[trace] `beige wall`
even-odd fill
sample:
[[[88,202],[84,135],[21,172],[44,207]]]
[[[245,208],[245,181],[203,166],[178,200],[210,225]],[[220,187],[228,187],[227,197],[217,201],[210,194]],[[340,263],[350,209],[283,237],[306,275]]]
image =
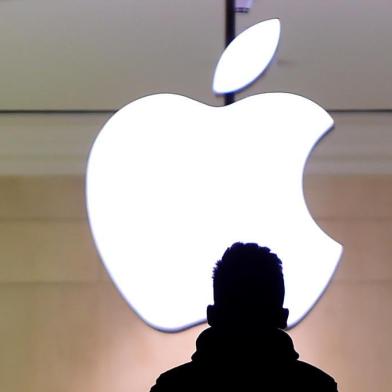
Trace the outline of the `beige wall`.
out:
[[[111,283],[96,254],[86,221],[82,177],[6,177],[0,178],[0,390],[10,392],[74,392],[85,391],[138,392],[147,391],[160,371],[186,360],[193,351],[195,338],[203,326],[175,335],[162,334],[147,328],[129,309]],[[389,392],[392,387],[392,340],[388,338],[392,327],[392,264],[390,260],[392,253],[392,176],[307,176],[305,183],[305,193],[312,213],[322,227],[345,246],[344,255],[331,285],[317,306],[303,322],[290,332],[303,359],[320,366],[335,376],[342,392]]]

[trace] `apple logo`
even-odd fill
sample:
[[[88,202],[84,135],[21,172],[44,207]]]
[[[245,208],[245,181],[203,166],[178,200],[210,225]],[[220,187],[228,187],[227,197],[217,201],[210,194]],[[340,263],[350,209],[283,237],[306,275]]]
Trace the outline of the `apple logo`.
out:
[[[283,261],[286,286],[285,306],[290,309],[289,327],[299,322],[310,310],[322,294],[331,279],[342,252],[342,246],[326,235],[312,219],[304,202],[302,183],[304,165],[315,143],[333,127],[333,120],[323,108],[308,99],[289,93],[266,93],[249,97],[225,107],[211,107],[176,94],[160,94],[144,97],[127,105],[110,118],[96,139],[89,156],[86,185],[88,214],[93,236],[102,259],[113,281],[125,299],[147,324],[162,331],[178,331],[205,321],[206,306],[212,302],[212,269],[227,247],[237,241],[258,243],[271,248]],[[280,24],[276,18],[255,25],[238,36],[226,49],[216,69],[214,89],[220,93],[242,88],[262,73],[273,57],[279,40]],[[238,54],[241,62],[251,65],[237,66]],[[247,76],[239,75],[241,69]]]

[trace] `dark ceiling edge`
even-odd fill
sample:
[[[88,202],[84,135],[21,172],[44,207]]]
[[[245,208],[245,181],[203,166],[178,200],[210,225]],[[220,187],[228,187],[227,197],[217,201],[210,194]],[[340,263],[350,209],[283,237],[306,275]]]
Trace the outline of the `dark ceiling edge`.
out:
[[[113,114],[119,110],[115,109],[81,109],[83,110],[77,109],[32,109],[27,110],[21,109],[0,109],[0,115],[3,114],[49,114],[47,115],[68,114],[74,115],[81,114],[105,114],[109,115]]]
[[[384,108],[386,109],[328,109],[326,110],[330,113],[392,113],[392,109],[388,109]]]
[[[96,114],[111,115],[117,112],[120,109],[54,109],[45,109],[47,110],[39,109],[31,109],[27,110],[21,109],[0,109],[0,114],[35,114],[58,115],[67,114],[74,115],[83,114],[92,115]],[[330,113],[382,113],[392,113],[392,108],[390,109],[325,109]]]

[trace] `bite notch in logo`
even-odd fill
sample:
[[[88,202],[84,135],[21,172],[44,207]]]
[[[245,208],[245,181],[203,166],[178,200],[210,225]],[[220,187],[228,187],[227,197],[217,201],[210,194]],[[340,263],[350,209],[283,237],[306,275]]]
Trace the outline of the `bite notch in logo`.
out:
[[[118,111],[106,124],[96,139],[89,157],[87,173],[87,203],[89,220],[95,241],[105,266],[122,295],[143,320],[158,330],[177,331],[205,321],[206,305],[212,303],[212,268],[226,248],[236,241],[255,242],[271,248],[283,261],[286,286],[285,306],[290,309],[289,326],[293,326],[305,316],[323,293],[334,272],[343,248],[323,232],[310,216],[303,197],[302,179],[304,166],[310,152],[318,140],[332,128],[333,120],[323,108],[308,99],[289,93],[266,93],[248,97],[226,107],[212,107],[175,94],[158,94],[138,99]],[[275,53],[280,33],[280,21],[273,19],[255,25],[238,36],[227,48],[218,64],[214,80],[214,90],[221,93],[240,89],[251,82],[264,71]],[[236,65],[239,55],[241,66]],[[239,70],[246,70],[245,77]]]

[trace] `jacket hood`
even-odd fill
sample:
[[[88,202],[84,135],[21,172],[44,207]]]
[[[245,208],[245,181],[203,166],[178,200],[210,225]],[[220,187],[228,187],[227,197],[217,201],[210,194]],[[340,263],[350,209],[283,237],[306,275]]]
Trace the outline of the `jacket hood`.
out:
[[[284,331],[277,329],[266,331],[261,331],[256,334],[246,330],[240,331],[222,331],[217,328],[211,327],[201,333],[196,342],[196,351],[192,357],[192,362],[210,365],[218,363],[222,365],[228,365],[234,362],[238,365],[239,360],[245,367],[267,363],[270,365],[282,365],[286,363],[290,363],[298,359],[299,355],[295,350],[291,338]]]

